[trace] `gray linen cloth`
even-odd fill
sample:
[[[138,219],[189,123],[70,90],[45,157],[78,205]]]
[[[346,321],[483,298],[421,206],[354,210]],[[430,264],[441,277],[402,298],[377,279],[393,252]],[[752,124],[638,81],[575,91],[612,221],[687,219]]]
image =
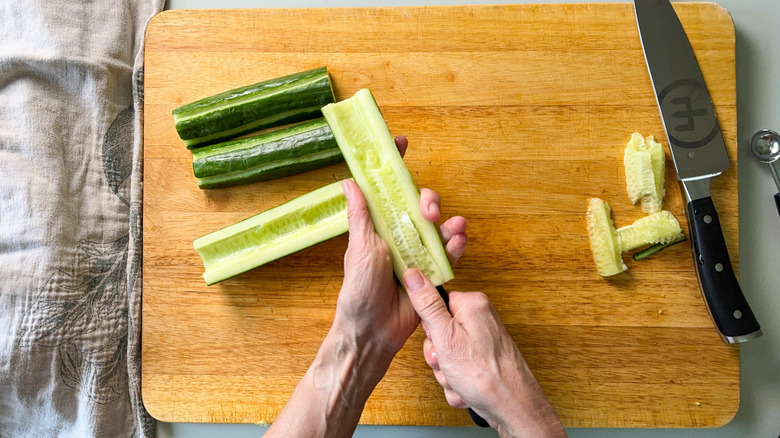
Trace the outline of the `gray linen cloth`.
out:
[[[142,406],[140,386],[140,236],[142,139],[141,134],[143,35],[148,20],[163,7],[163,0],[114,1],[2,0],[0,4],[0,437],[99,437],[154,436],[154,423]]]

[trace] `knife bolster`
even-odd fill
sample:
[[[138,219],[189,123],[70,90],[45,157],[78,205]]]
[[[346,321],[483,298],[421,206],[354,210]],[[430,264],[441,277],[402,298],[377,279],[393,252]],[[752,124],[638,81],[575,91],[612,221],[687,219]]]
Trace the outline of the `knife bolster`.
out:
[[[697,200],[711,197],[711,190],[710,190],[712,178],[708,177],[694,180],[680,180],[681,191],[686,205],[690,204],[692,202]]]

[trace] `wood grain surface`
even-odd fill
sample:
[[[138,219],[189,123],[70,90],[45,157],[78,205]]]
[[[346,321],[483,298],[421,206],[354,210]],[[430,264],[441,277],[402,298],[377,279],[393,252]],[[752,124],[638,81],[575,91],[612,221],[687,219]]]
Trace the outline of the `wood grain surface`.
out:
[[[469,247],[447,288],[454,290],[479,290],[487,293],[564,423],[571,427],[711,427],[727,423],[737,410],[739,398],[739,349],[721,344],[699,293],[688,242],[639,263],[626,256],[629,272],[605,280],[595,273],[583,219],[588,197],[600,197],[612,204],[616,226],[627,225],[644,214],[629,202],[624,186],[621,154],[632,132],[637,131],[666,143],[630,4],[527,5],[342,9],[172,10],[154,17],[146,33],[145,74],[143,256],[143,400],[150,413],[159,420],[187,422],[272,422],[314,357],[331,321],[341,281],[344,235],[209,288],[201,281],[202,266],[191,240],[350,174],[344,164],[270,182],[206,191],[199,190],[191,171],[191,155],[176,134],[170,110],[185,103],[235,87],[323,65],[329,67],[338,100],[366,87],[372,90],[392,132],[410,138],[406,162],[418,185],[441,192],[443,217],[460,214],[468,220]],[[710,3],[675,3],[713,97],[733,166],[714,183],[713,192],[733,261],[738,260],[736,146],[735,34],[728,12]],[[471,425],[467,412],[449,407],[422,356],[422,333],[418,329],[398,356],[366,405],[361,423],[408,425]],[[673,212],[687,230],[680,193],[669,157],[664,208]]]

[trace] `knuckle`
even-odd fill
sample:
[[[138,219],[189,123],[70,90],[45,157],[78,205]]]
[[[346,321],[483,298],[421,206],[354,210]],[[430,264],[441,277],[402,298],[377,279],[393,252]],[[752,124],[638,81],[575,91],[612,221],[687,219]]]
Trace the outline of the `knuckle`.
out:
[[[438,312],[439,302],[438,296],[434,296],[433,294],[426,294],[418,298],[419,309],[419,313],[432,317]]]
[[[487,295],[482,292],[473,292],[470,294],[471,300],[471,304],[474,309],[482,312],[491,310],[492,305]]]
[[[445,397],[448,403],[451,407],[458,408],[464,408],[468,406],[463,399],[457,393],[452,390],[445,390]]]

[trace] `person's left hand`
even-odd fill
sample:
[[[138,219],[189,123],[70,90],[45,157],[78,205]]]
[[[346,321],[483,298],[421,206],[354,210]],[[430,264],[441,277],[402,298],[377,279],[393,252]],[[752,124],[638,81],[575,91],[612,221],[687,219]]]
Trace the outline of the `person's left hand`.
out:
[[[400,349],[419,324],[419,318],[407,296],[394,276],[389,248],[385,241],[376,234],[363,194],[352,180],[344,180],[342,184],[347,199],[349,228],[349,241],[344,260],[345,278],[338,298],[334,326],[361,346],[369,345],[392,358]],[[440,226],[441,235],[450,263],[457,261],[465,250],[467,239],[465,232],[466,222],[462,216],[454,216]],[[423,188],[420,192],[420,209],[424,219],[434,222],[440,220],[440,197],[436,192]],[[395,140],[401,155],[405,153],[407,142],[406,138],[399,136]]]

